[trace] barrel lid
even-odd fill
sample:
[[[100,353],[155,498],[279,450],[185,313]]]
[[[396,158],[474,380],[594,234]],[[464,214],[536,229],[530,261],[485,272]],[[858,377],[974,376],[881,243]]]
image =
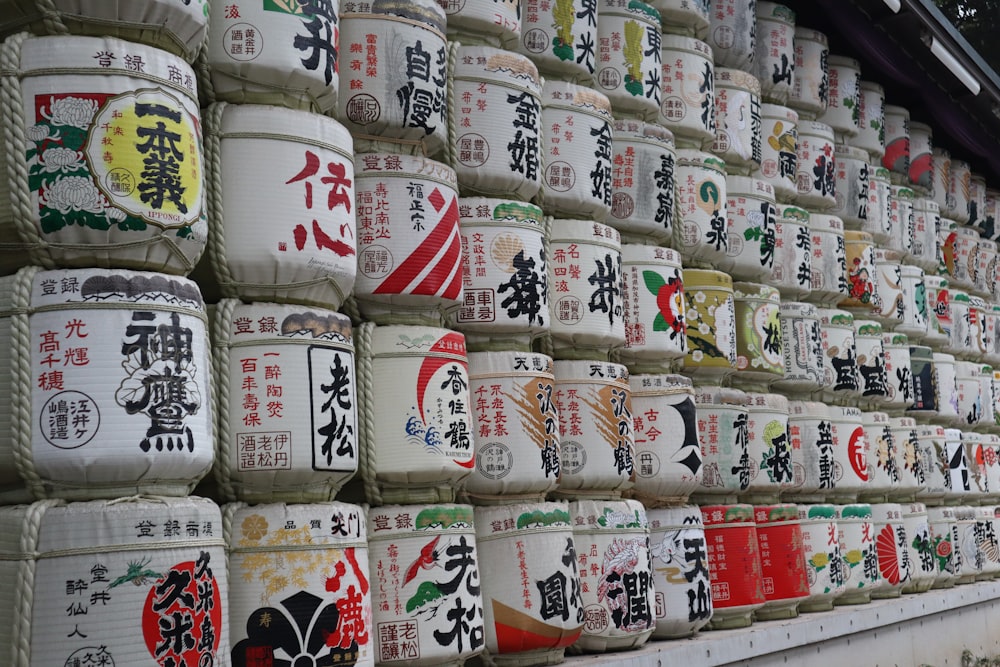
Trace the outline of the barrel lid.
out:
[[[599,244],[621,251],[621,241],[619,231],[613,227],[591,220],[560,219],[552,219],[550,224],[549,239],[551,243],[571,242]]]
[[[639,374],[630,376],[630,386],[634,396],[644,392],[656,394],[663,390],[682,391],[694,395],[693,381],[689,377],[677,374]]]
[[[810,221],[810,214],[808,210],[794,205],[778,205],[777,217],[783,222],[794,222],[805,225],[809,225]]]
[[[801,120],[798,126],[798,132],[800,137],[806,135],[819,137],[825,139],[832,144],[834,140],[834,130],[830,125],[814,120]]]
[[[259,104],[224,104],[219,128],[212,128],[220,133],[223,140],[232,138],[247,139],[275,139],[267,134],[281,135],[282,139],[291,141],[300,140],[304,143],[318,144],[323,147],[353,156],[353,139],[347,128],[331,117],[302,110]]]
[[[917,121],[910,120],[909,127],[911,135],[915,132],[919,132],[928,134],[932,134],[932,129],[930,125]]]
[[[541,233],[542,229],[543,212],[541,208],[533,204],[514,200],[478,197],[459,197],[458,204],[460,225],[464,226],[479,223],[497,223],[501,222],[536,227]]]
[[[874,411],[867,411],[862,413],[862,423],[867,426],[872,425],[889,425],[890,421],[890,418],[888,414],[884,412]]]
[[[797,124],[799,119],[799,115],[797,111],[787,106],[771,103],[761,103],[761,114],[762,118],[776,118],[783,119],[793,124]]]
[[[640,244],[626,243],[621,246],[622,264],[654,264],[674,266],[680,269],[682,260],[680,253],[670,248]]]
[[[887,183],[891,180],[890,172],[887,168],[880,166],[876,166],[870,175],[870,179],[871,178],[878,181],[883,181]]]
[[[948,289],[949,286],[948,279],[943,276],[929,274],[925,274],[924,278],[926,287],[936,289]]]
[[[759,20],[776,20],[787,24],[791,26],[795,25],[796,14],[792,9],[782,4],[765,0],[758,0],[756,8],[756,15]]]
[[[987,304],[985,300],[981,297],[976,295],[969,295],[969,299],[970,307],[974,307],[980,309],[985,309]]]
[[[742,89],[748,91],[753,95],[759,96],[761,92],[760,81],[753,75],[743,70],[727,68],[716,67],[714,71],[714,78],[716,87],[732,87]]]
[[[849,158],[861,161],[867,163],[869,155],[865,150],[844,144],[837,144],[834,151],[836,159],[840,159]]]
[[[940,425],[930,424],[917,424],[916,427],[919,439],[938,438],[943,438],[946,436],[944,427]]]
[[[396,539],[409,534],[420,535],[450,533],[474,533],[474,515],[472,506],[455,504],[437,504],[433,505],[389,505],[369,508],[368,513],[368,541],[375,541],[383,539]]]
[[[226,539],[232,551],[259,551],[291,544],[310,544],[318,549],[325,547],[365,546],[367,542],[366,512],[361,506],[339,502],[323,502],[306,504],[268,503],[253,505],[238,503],[225,506],[227,525],[231,526],[231,535],[227,534]],[[312,523],[320,515],[327,524],[317,528]]]
[[[758,505],[754,506],[754,520],[759,525],[768,523],[785,522],[791,522],[798,523],[799,518],[797,505],[789,503],[781,503],[769,505]]]
[[[884,107],[885,113],[887,115],[893,115],[902,116],[909,119],[910,113],[908,109],[904,107],[890,104],[886,104]]]
[[[574,532],[603,531],[609,531],[616,532],[634,530],[648,531],[648,520],[645,508],[641,502],[634,500],[604,500],[582,499],[570,501],[569,508],[573,523]]]
[[[425,178],[439,181],[453,188],[457,188],[457,176],[455,170],[440,162],[421,156],[390,153],[361,153],[355,155],[355,171],[358,178],[377,178],[382,179],[394,177],[405,178]]]
[[[601,117],[609,123],[613,120],[610,101],[607,96],[584,86],[565,81],[546,79],[542,89],[542,102],[543,110],[547,107],[556,107],[571,108],[580,112]]]
[[[456,356],[465,359],[467,353],[464,334],[446,329],[417,325],[381,325],[373,327],[371,350],[365,351],[374,357],[385,356],[390,357],[398,355],[403,356],[442,354]]]
[[[917,360],[921,359],[928,360],[932,360],[934,352],[929,346],[917,345],[910,345],[910,354],[911,360]]]
[[[723,272],[705,269],[693,269],[685,268],[683,271],[683,282],[686,289],[717,289],[732,290],[734,286],[733,281],[731,276]]]
[[[819,318],[819,309],[815,304],[804,302],[782,301],[779,308],[782,317],[791,316],[807,318]]]
[[[219,302],[218,317],[226,317],[223,323],[228,335],[214,339],[216,347],[263,341],[285,341],[305,339],[312,344],[337,344],[350,347],[353,338],[351,320],[346,315],[330,310],[300,305],[259,302],[245,303],[235,299],[224,299]]]
[[[884,96],[884,87],[880,83],[870,80],[866,80],[862,79],[859,87],[863,90],[875,91]]]
[[[790,421],[794,419],[802,419],[806,418],[813,419],[817,418],[822,419],[829,419],[830,415],[829,407],[824,403],[817,401],[799,401],[793,400],[789,402],[789,417]]]
[[[478,540],[482,540],[530,531],[569,531],[572,526],[572,520],[567,503],[545,502],[541,503],[483,506],[474,507],[475,530]]]
[[[914,208],[917,210],[925,210],[933,214],[940,215],[940,205],[932,199],[925,197],[916,197],[914,200]]]
[[[772,203],[776,200],[773,185],[769,182],[765,180],[747,176],[727,174],[726,179],[726,188],[727,198],[731,198],[737,196],[742,196],[759,199],[764,199]]]
[[[935,144],[932,148],[932,155],[937,158],[941,158],[950,160],[950,152],[945,148]]]
[[[860,408],[852,406],[830,406],[831,413],[831,417],[835,419],[839,418],[851,421],[857,421],[860,425],[862,417],[862,412]]]
[[[927,508],[928,517],[931,522],[942,521],[952,521],[956,518],[955,513],[955,508],[946,506],[935,506]]]
[[[639,0],[630,0],[626,3],[621,3],[620,0],[602,0],[598,11],[598,15],[602,15],[624,14],[653,25],[659,30],[661,22],[661,14],[654,7]]]
[[[906,334],[895,332],[884,332],[882,337],[884,345],[890,345],[904,347],[908,348],[909,344],[908,337]]]
[[[37,270],[29,267],[20,271],[34,271],[29,303],[13,305],[24,308],[36,308],[55,307],[61,305],[86,307],[90,305],[105,308],[114,303],[124,308],[136,308],[146,304],[161,303],[175,308],[204,312],[204,302],[198,284],[184,277],[124,269],[106,269],[96,268]],[[53,289],[58,285],[72,285],[73,289]]]
[[[768,285],[748,282],[733,282],[734,297],[738,300],[741,299],[757,299],[770,301],[776,304],[780,304],[780,293],[778,289]]]
[[[697,54],[704,57],[711,62],[714,62],[714,55],[711,46],[707,43],[696,38],[684,35],[667,33],[663,33],[661,37],[661,51],[667,51],[665,50],[675,51],[679,50]]]
[[[849,327],[853,329],[854,325],[854,315],[847,311],[836,309],[820,308],[818,310],[822,325],[831,326]]]
[[[674,135],[670,130],[662,125],[637,119],[615,119],[612,124],[614,131],[614,142],[633,140],[647,140],[662,145],[663,148],[672,150],[674,146]]]
[[[795,30],[795,41],[814,41],[826,46],[828,45],[828,39],[826,34],[806,26],[796,25]]]
[[[799,520],[808,520],[824,522],[836,519],[836,509],[834,505],[830,504],[816,504],[812,505],[797,505]]]
[[[827,231],[837,233],[845,233],[842,219],[835,215],[811,211],[809,220],[810,228],[817,231]]]
[[[890,423],[891,427],[897,429],[914,429],[918,425],[914,417],[890,417]]]
[[[677,166],[694,166],[706,168],[716,171],[724,176],[726,175],[726,166],[724,161],[720,158],[710,153],[696,149],[686,148],[678,148],[676,152]]]
[[[855,503],[838,506],[836,506],[837,519],[853,519],[870,520],[872,517],[872,508],[870,504],[864,503]]]
[[[730,405],[739,407],[745,409],[747,399],[745,392],[734,388],[721,387],[712,385],[699,385],[694,388],[696,404],[713,405]]]
[[[701,505],[701,512],[705,528],[721,525],[735,523],[751,526],[755,524],[754,513],[754,506],[747,504],[734,504],[730,505]]]
[[[900,250],[878,246],[874,248],[874,255],[877,262],[894,263],[899,264],[902,258]]]
[[[860,69],[860,64],[858,60],[852,57],[842,55],[830,54],[827,59],[828,65],[834,66],[851,67],[855,69]]]
[[[352,13],[370,15],[374,18],[397,17],[418,24],[424,24],[443,34],[446,28],[447,17],[444,10],[436,0],[382,0],[378,2],[350,3],[352,7],[351,13],[344,12],[343,16],[348,16]]]
[[[912,200],[915,198],[915,193],[913,189],[909,187],[900,185],[891,185],[891,196],[895,197],[899,199]]]
[[[776,411],[787,414],[789,409],[789,400],[781,394],[761,392],[746,392],[747,406],[753,411],[767,410]]]
[[[854,324],[856,334],[860,336],[876,336],[881,338],[882,334],[882,327],[880,323],[872,320],[855,320]]]
[[[917,277],[922,279],[925,274],[924,270],[920,267],[908,264],[901,264],[900,269],[901,275],[909,277]]]
[[[844,233],[845,241],[858,242],[868,244],[874,244],[874,239],[871,233],[858,230],[845,230]]]
[[[534,62],[528,57],[518,53],[489,46],[473,45],[463,45],[458,47],[452,74],[454,79],[489,77],[489,83],[504,83],[519,86],[527,89],[536,97],[541,95],[542,80]]]
[[[950,293],[951,301],[955,302],[970,303],[970,297],[968,293],[962,290],[951,288]]]
[[[704,526],[700,508],[694,505],[679,506],[647,509],[647,515],[651,530],[702,529]]]
[[[878,521],[892,521],[901,519],[903,510],[902,505],[898,503],[873,503],[871,506],[873,520]]]
[[[501,376],[528,376],[553,378],[554,370],[554,363],[551,357],[541,353],[518,351],[492,351],[484,351],[468,352],[468,359],[470,379],[478,379]]]

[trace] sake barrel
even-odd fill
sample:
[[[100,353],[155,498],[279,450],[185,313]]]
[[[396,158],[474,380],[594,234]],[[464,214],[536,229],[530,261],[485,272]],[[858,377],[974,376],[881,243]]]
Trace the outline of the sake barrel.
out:
[[[693,388],[690,379],[679,375],[643,374],[630,376],[636,457],[636,478],[632,493],[648,507],[683,504],[700,483],[703,466]]]
[[[968,206],[969,220],[967,224],[981,230],[986,208],[986,181],[982,174],[971,172],[969,187],[969,202]]]
[[[467,505],[417,505],[374,507],[368,510],[368,554],[371,577],[371,605],[372,623],[377,630],[372,638],[377,663],[384,664],[399,660],[414,665],[457,665],[482,652],[485,646],[485,617],[473,509]],[[450,614],[435,613],[446,608]]]
[[[980,296],[992,297],[993,287],[996,279],[997,265],[997,242],[981,238],[977,242],[975,261],[975,269],[973,279],[974,286],[973,290]]]
[[[934,353],[934,382],[936,393],[936,405],[937,409],[936,420],[941,423],[956,423],[959,418],[957,382],[955,363],[955,359],[953,355],[941,353]]]
[[[846,591],[845,573],[846,566],[839,540],[835,506],[826,504],[798,505],[797,510],[802,536],[802,548],[805,561],[805,569],[809,585],[809,594],[807,599],[801,601],[798,606],[799,612],[810,612],[827,611],[833,609],[835,599]]]
[[[885,105],[885,154],[882,159],[882,165],[894,175],[894,182],[909,183],[910,155],[910,140],[909,131],[910,113],[908,109],[895,105]]]
[[[937,568],[937,573],[932,588],[949,588],[954,587],[957,576],[957,571],[961,566],[961,550],[959,546],[959,537],[954,507],[927,507],[929,528],[931,537],[931,544]]]
[[[862,413],[857,407],[831,406],[831,419],[834,443],[834,467],[837,477],[835,486],[827,495],[828,501],[838,502],[845,499],[852,503],[855,497],[868,488],[869,480],[867,457],[867,445],[862,422]]]
[[[355,365],[352,327],[348,317],[332,311],[269,303],[245,304],[235,300],[223,300],[215,310],[213,326],[213,368],[218,386],[217,396],[219,453],[215,475],[226,498],[250,502],[321,502],[330,500],[358,469],[358,426]]]
[[[375,215],[370,205],[355,199],[355,169],[351,135],[337,121],[321,115],[272,106],[225,104],[210,106],[206,114],[206,156],[210,181],[218,186],[209,190],[210,228],[208,251],[212,272],[224,296],[247,300],[290,302],[337,309],[352,292],[358,267],[357,246],[371,233]],[[357,203],[368,228],[360,234],[356,231]]]
[[[951,176],[952,162],[950,152],[938,146],[932,146],[932,163],[933,185],[931,191],[934,201],[939,205],[942,215],[949,216],[951,206],[948,201],[951,185]]]
[[[829,85],[828,56],[829,57],[828,37],[821,32],[802,25],[796,25],[794,33],[794,71],[791,92],[789,96],[788,105],[797,110],[801,119],[814,119],[825,112],[828,103]]]
[[[940,208],[936,202],[928,198],[917,197],[913,201],[914,234],[912,247],[910,253],[910,261],[927,272],[937,272],[937,230],[941,223]]]
[[[709,148],[714,141],[716,134],[713,50],[705,41],[684,35],[664,34],[661,41],[661,101],[659,121],[673,132],[678,146],[699,149]],[[693,5],[703,0],[694,0]]]
[[[963,445],[969,470],[970,486],[970,495],[962,501],[978,504],[985,501],[988,491],[988,481],[985,462],[984,449],[988,444],[988,434],[968,430],[963,432]]]
[[[910,163],[908,175],[910,184],[925,194],[933,194],[934,190],[933,153],[933,130],[928,124],[912,121],[909,125],[910,133]]]
[[[956,245],[958,237],[958,223],[953,220],[942,217],[937,236],[936,256],[938,263],[937,273],[952,279],[956,270]]]
[[[756,283],[734,283],[737,358],[735,380],[741,383],[768,383],[783,376],[784,366],[780,318],[780,294],[777,289]]]
[[[1000,217],[1000,191],[987,186],[986,193],[986,204],[984,212],[984,219],[981,228],[984,237],[996,241],[998,240],[998,230],[997,222]]]
[[[448,53],[445,37],[446,16],[443,8],[434,0],[416,0],[412,2],[385,5],[378,3],[354,3],[349,10],[341,12],[339,37],[340,53],[347,53],[358,63],[349,62],[351,75],[346,77],[344,94],[337,96],[337,115],[368,153],[386,150],[385,142],[399,150],[400,146],[412,148],[419,154],[434,157],[444,150],[448,139],[448,103],[447,99]]]
[[[753,505],[743,504],[731,505],[701,505],[701,511],[704,524],[707,547],[707,558],[711,584],[713,614],[710,624],[710,629],[724,629],[746,627],[752,624],[752,613],[763,606],[766,601]]]
[[[799,390],[812,391],[820,389],[824,382],[823,349],[819,312],[815,305],[801,302],[783,301],[779,307],[779,318],[781,330],[783,367],[783,377],[774,379],[772,385],[786,392],[791,392]]]
[[[119,665],[160,664],[229,664],[230,609],[228,580],[220,511],[213,502],[200,498],[134,498],[73,503],[50,501],[0,508],[0,523],[5,537],[0,545],[0,571],[6,583],[0,621],[0,639],[10,652],[7,659],[18,665],[94,664]]]
[[[927,274],[924,279],[926,288],[929,313],[927,334],[923,342],[937,346],[946,345],[951,336],[951,319],[950,292],[947,279],[940,276]]]
[[[521,4],[521,38],[518,50],[532,59],[543,74],[559,79],[577,81],[585,85],[591,84],[595,70],[595,57],[594,46],[597,42],[598,14],[598,4],[589,0],[570,0],[569,4],[557,4],[540,0],[524,0]]]
[[[860,397],[861,380],[858,368],[857,346],[853,316],[847,311],[835,309],[819,309],[820,328],[823,356],[823,377],[822,396],[829,401],[856,400]]]
[[[449,82],[449,98],[455,101],[449,117],[448,160],[456,173],[462,192],[529,200],[537,194],[541,186],[541,83],[535,64],[525,56],[489,46],[469,46],[452,44],[454,64]]]
[[[907,187],[893,185],[890,190],[888,214],[890,219],[889,223],[892,229],[892,235],[887,246],[901,253],[904,257],[908,257],[912,251],[915,235],[915,231],[913,211],[914,191]]]
[[[653,614],[655,605],[648,519],[643,505],[635,500],[612,501],[578,500],[570,503],[569,510],[574,522],[573,537],[581,566],[581,588],[585,619],[583,632],[572,648],[592,652],[603,652],[639,647],[649,639],[655,624]],[[590,570],[585,578],[582,573],[585,562],[588,569],[591,564],[599,567],[599,575]]]
[[[984,313],[987,349],[986,353],[983,356],[983,360],[995,366],[1000,366],[1000,304],[993,302]]]
[[[359,467],[368,501],[375,505],[398,502],[417,503],[426,501],[449,502],[454,498],[454,488],[475,466],[467,354],[463,334],[444,329],[418,326],[377,326],[367,322],[359,328],[357,345],[358,399],[360,456]]]
[[[972,507],[976,520],[974,535],[982,557],[982,571],[976,575],[977,582],[992,579],[1000,568],[1000,548],[996,531],[995,506],[986,506],[984,507]]]
[[[548,665],[561,660],[566,647],[574,643],[581,635],[585,619],[581,588],[581,575],[586,567],[589,581],[598,577],[600,570],[589,573],[589,553],[578,553],[573,537],[571,517],[566,504],[553,502],[474,508],[474,517],[480,569],[490,575],[482,578],[481,585],[485,623],[485,645],[491,659],[504,666]]]
[[[732,502],[741,493],[747,490],[753,477],[759,473],[757,462],[751,460],[749,449],[749,422],[746,393],[738,390],[713,386],[695,386],[695,397],[698,434],[703,460],[701,481],[699,486],[692,494],[692,500],[702,505],[714,502]]]
[[[839,143],[835,148],[835,207],[831,209],[831,213],[840,217],[847,228],[873,233],[876,221],[869,215],[871,188],[870,175],[872,171],[865,151]]]
[[[986,364],[979,365],[979,374],[980,394],[982,398],[982,415],[980,420],[980,424],[985,431],[995,424],[996,417],[995,404],[995,399],[993,385],[994,367]],[[990,486],[991,493],[1000,493],[1000,483]]]
[[[472,197],[458,199],[459,224],[462,243],[462,305],[450,315],[455,328],[465,333],[470,348],[491,348],[502,344],[526,349],[531,339],[548,331],[550,326],[548,269],[544,249],[545,229],[541,209],[534,205],[513,200]]]
[[[377,323],[422,324],[440,324],[444,313],[460,307],[463,282],[461,267],[462,252],[456,178],[455,172],[444,164],[421,157],[383,153],[371,153],[357,156],[356,188],[358,207],[358,266],[355,293],[362,316]]]
[[[683,506],[647,510],[650,529],[650,554],[652,558],[652,582],[655,604],[655,626],[652,639],[675,639],[691,636],[707,624],[712,616],[712,598],[704,526],[701,513],[697,506]]]
[[[963,224],[969,222],[969,206],[971,195],[971,172],[969,163],[962,160],[952,159],[950,173],[946,208],[942,209],[942,214],[951,219]]]
[[[986,434],[986,440],[982,449],[982,457],[987,481],[986,484],[987,489],[986,500],[988,504],[993,504],[1000,493],[1000,435],[994,433]]]
[[[863,80],[859,83],[860,95],[860,110],[858,126],[858,134],[847,139],[850,145],[867,151],[873,160],[880,163],[885,150],[885,111],[885,94],[884,89],[880,84],[873,81]]]
[[[899,474],[899,484],[889,491],[889,499],[894,501],[907,502],[915,500],[927,483],[927,472],[920,441],[920,434],[916,420],[912,417],[890,417],[890,424],[893,440],[897,455],[897,467]]]
[[[557,356],[568,358],[606,357],[609,350],[622,347],[626,340],[622,286],[622,262],[620,234],[613,228],[594,221],[553,219],[549,236],[548,284],[551,294],[549,302],[551,321],[550,329]]]
[[[936,416],[937,408],[937,397],[936,376],[934,370],[934,352],[929,346],[910,346],[911,371],[914,393],[914,402],[907,410],[908,414],[924,419],[930,419]]]
[[[904,586],[903,592],[910,593],[919,593],[928,591],[934,585],[938,570],[927,508],[922,502],[902,504],[903,512],[903,519],[907,542],[908,557],[911,568],[910,582]]]
[[[801,525],[795,504],[754,505],[754,511],[765,596],[765,604],[754,612],[754,620],[772,620],[792,618],[798,616],[798,605],[809,596],[810,589],[804,552]]]
[[[369,566],[365,510],[359,506],[332,502],[304,504],[262,504],[251,506],[241,503],[226,505],[223,512],[230,576],[240,584],[231,588],[228,601],[234,664],[251,665],[257,660],[285,654],[296,661],[374,665],[378,658],[379,625],[372,618],[377,590],[388,590],[388,573],[383,569],[374,581]]]
[[[878,555],[875,542],[871,505],[862,503],[835,506],[839,542],[845,565],[845,593],[835,599],[835,606],[845,605],[864,604],[870,601],[872,591],[879,585],[881,576],[878,567]]]
[[[902,264],[900,269],[902,293],[904,302],[903,319],[895,327],[898,332],[906,334],[911,340],[923,340],[927,334],[929,326],[928,319],[930,315],[927,298],[924,270],[918,267],[907,264]]]
[[[839,217],[825,214],[810,213],[810,225],[812,252],[811,265],[811,291],[807,298],[819,304],[834,304],[842,300],[848,293],[846,244],[843,223]]]
[[[875,291],[874,308],[872,316],[884,326],[887,331],[902,323],[905,317],[906,303],[902,292],[901,257],[897,251],[879,247],[873,250]]]
[[[676,175],[676,205],[681,224],[675,230],[675,246],[680,250],[685,264],[711,268],[725,261],[728,251],[726,174],[724,162],[708,153],[692,149],[678,149]]]
[[[859,130],[860,121],[861,73],[860,64],[856,59],[842,55],[829,55],[827,60],[828,68],[828,101],[826,110],[818,116],[818,120],[831,126],[838,138],[845,140],[856,135]]]
[[[542,88],[542,151],[543,173],[540,202],[547,214],[569,217],[587,217],[603,222],[610,212],[612,203],[612,146],[613,130],[610,104],[606,96],[583,86],[556,80],[548,80]]]
[[[210,4],[209,0],[198,0],[193,3],[178,3],[162,0],[151,2],[130,2],[107,5],[103,3],[88,4],[77,2],[5,2],[0,34],[6,34],[13,30],[24,29],[36,34],[110,36],[159,48],[180,56],[190,63],[194,61],[205,40]]]
[[[713,49],[716,64],[720,66],[750,72],[754,71],[756,11],[755,0],[711,0],[709,42]]]
[[[777,213],[773,188],[767,181],[750,177],[729,175],[726,179],[727,201],[726,205],[727,225],[727,256],[717,267],[742,280],[759,281],[769,277],[772,273],[777,241],[776,226]]]
[[[340,50],[340,3],[300,3],[287,0],[264,4],[238,5],[212,0],[213,14],[209,27],[209,39],[203,58],[209,85],[205,95],[210,99],[236,103],[272,104],[321,113],[332,112],[337,106],[341,70],[354,76],[345,77],[345,94],[363,85],[361,51],[348,49]],[[369,68],[378,65],[369,60],[366,64]],[[342,63],[342,54],[350,59]]]
[[[636,120],[619,120],[614,121],[612,184],[612,206],[607,222],[616,228],[631,242],[670,244],[673,235],[676,189],[676,157],[672,133],[663,126]]]
[[[492,46],[507,49],[516,48],[521,36],[521,16],[522,10],[520,0],[505,0],[489,5],[464,0],[442,3],[447,19],[447,32],[449,37],[463,43],[479,42]]]
[[[959,539],[957,548],[961,554],[960,562],[957,571],[956,584],[964,584],[973,583],[982,572],[984,564],[984,557],[980,548],[981,534],[977,535],[978,530],[975,512],[971,506],[960,506],[954,508]]]
[[[622,246],[622,283],[624,312],[625,344],[618,352],[615,358],[634,369],[647,368],[651,370],[662,369],[673,361],[683,358],[687,350],[684,291],[682,277],[680,254],[673,250],[656,246],[628,244]]]
[[[765,103],[761,105],[762,136],[760,177],[767,181],[774,189],[777,199],[782,202],[789,202],[794,200],[797,193],[796,178],[797,166],[797,136],[798,114],[788,107]]]
[[[659,11],[664,33],[696,36],[700,39],[707,39],[709,28],[710,0],[651,0],[649,4]]]
[[[491,351],[469,353],[469,389],[473,419],[472,430],[476,444],[475,465],[464,481],[463,491],[477,504],[520,501],[524,499],[540,500],[557,485],[560,473],[559,428],[554,391],[553,359],[538,353]]]
[[[682,273],[685,290],[685,312],[687,331],[687,351],[684,361],[685,374],[720,378],[733,373],[737,366],[737,327],[733,283],[727,274],[716,271],[686,269]]]
[[[970,301],[967,292],[955,289],[949,289],[950,303],[950,316],[951,324],[949,342],[942,348],[951,354],[961,355],[973,345],[970,310]]]
[[[963,289],[970,290],[975,288],[975,275],[976,259],[980,237],[974,228],[959,225],[955,231],[955,242],[954,269],[950,276],[952,283]]]
[[[840,307],[855,309],[859,314],[874,313],[879,304],[875,257],[872,237],[868,233],[849,230],[844,231],[846,251],[846,271],[845,278],[848,286],[846,298],[841,301]]]
[[[795,485],[782,494],[803,502],[821,502],[828,490],[834,488],[836,481],[836,474],[834,454],[834,445],[829,407],[823,403],[812,401],[801,401],[791,400],[789,404],[789,416],[788,429],[792,450],[792,460]],[[798,483],[800,476],[803,482]]]
[[[947,462],[948,472],[945,500],[946,504],[958,504],[970,502],[972,492],[970,468],[964,445],[963,434],[961,430],[953,428],[944,428],[945,457]]]
[[[561,474],[558,489],[554,492],[560,496],[581,497],[590,496],[611,498],[620,496],[621,491],[631,487],[635,477],[635,441],[628,369],[622,365],[603,362],[557,360],[554,365],[555,387],[555,406],[559,416]]]
[[[881,599],[899,597],[903,587],[909,582],[912,574],[913,564],[909,556],[908,541],[902,514],[902,506],[896,503],[880,503],[871,505],[875,546],[878,557],[878,566],[882,584],[872,591],[872,599]]]
[[[0,235],[6,240],[0,259],[0,269],[6,275],[25,265],[125,268],[177,274],[189,274],[205,247],[207,229],[200,115],[193,71],[181,58],[157,49],[112,38],[66,36],[34,37],[21,34],[5,39],[0,49],[6,65],[2,76],[8,129],[0,146],[0,178],[6,183],[0,203]],[[163,2],[156,2],[148,8],[154,13]]]
[[[796,204],[810,209],[827,210],[836,206],[836,189],[833,130],[830,126],[820,122],[799,119],[798,132],[796,184],[797,189]]]
[[[0,309],[8,343],[0,351],[8,385],[3,431],[11,435],[0,445],[0,491],[6,502],[22,502],[31,496],[74,499],[109,498],[145,493],[169,496],[187,495],[212,466],[214,458],[213,417],[209,342],[202,296],[196,284],[184,278],[128,270],[90,269],[39,270],[30,266],[0,280]]]
[[[994,413],[994,422],[991,426],[991,430],[996,433],[1000,426],[1000,369],[994,369],[992,385],[993,387]]]
[[[890,424],[890,417],[886,412],[862,412],[862,420],[867,448],[867,473],[869,480],[867,487],[859,494],[859,499],[865,502],[885,502],[889,496],[899,486],[899,460],[896,443]]]
[[[656,119],[660,108],[661,43],[660,14],[652,5],[634,0],[600,0],[597,11],[598,18],[597,61],[594,81],[608,97],[616,114],[632,115],[651,121]]]
[[[788,205],[778,206],[778,212],[775,226],[776,236],[773,266],[770,277],[765,277],[764,281],[780,290],[785,297],[803,299],[808,297],[811,291],[812,273],[812,241],[809,225],[809,213],[804,209]]]
[[[959,360],[955,364],[956,380],[956,386],[958,397],[958,420],[962,426],[968,428],[976,426],[981,422],[983,415],[983,405],[986,400],[993,401],[982,395],[982,386],[980,382],[980,375],[985,367],[992,378],[992,368],[976,362]]]
[[[869,217],[873,222],[864,230],[872,234],[877,244],[887,246],[891,245],[896,234],[894,225],[898,217],[893,217],[890,210],[892,189],[889,169],[873,164],[870,174],[869,201]]]
[[[775,2],[759,1],[756,5],[756,24],[754,66],[753,73],[760,80],[763,100],[785,105],[792,90],[795,59],[794,43],[796,14],[787,6]]]
[[[715,82],[715,100],[716,134],[711,150],[725,161],[728,169],[733,173],[748,174],[760,170],[762,158],[762,125],[760,103],[760,84],[756,77],[742,70],[717,67],[714,72]]]
[[[748,422],[748,446],[750,459],[759,471],[745,491],[739,495],[742,502],[767,503],[776,503],[781,490],[795,486],[791,452],[792,446],[788,436],[788,424],[789,416],[788,399],[781,395],[757,392],[747,392]]]

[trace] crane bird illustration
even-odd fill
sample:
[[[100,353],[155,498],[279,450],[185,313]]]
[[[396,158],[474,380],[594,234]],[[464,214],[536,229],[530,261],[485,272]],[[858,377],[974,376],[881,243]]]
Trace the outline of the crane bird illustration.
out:
[[[436,566],[440,553],[436,548],[441,536],[439,535],[430,542],[421,548],[418,558],[409,565],[404,578],[403,585],[404,586],[416,577],[420,569],[424,569],[428,570]]]

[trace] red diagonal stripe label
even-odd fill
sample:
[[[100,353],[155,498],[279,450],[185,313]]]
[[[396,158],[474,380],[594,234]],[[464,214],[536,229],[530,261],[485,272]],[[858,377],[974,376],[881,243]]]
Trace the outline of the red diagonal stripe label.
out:
[[[396,269],[389,274],[372,293],[379,294],[402,294],[412,282],[435,256],[453,234],[457,239],[458,214],[457,199],[453,198],[451,203],[441,220],[424,240]],[[456,255],[460,256],[460,241],[459,248],[453,252],[450,247],[438,268],[431,272],[437,272],[441,265],[447,266],[446,258],[451,257],[453,263],[461,259],[455,260]],[[420,283],[422,287],[427,283],[426,279]]]

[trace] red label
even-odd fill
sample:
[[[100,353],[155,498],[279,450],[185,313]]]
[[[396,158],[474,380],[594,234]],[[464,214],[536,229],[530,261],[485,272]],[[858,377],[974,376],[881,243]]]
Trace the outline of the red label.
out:
[[[794,599],[809,596],[809,586],[804,553],[801,526],[797,524],[784,525],[777,524],[767,527],[758,527],[757,536],[763,581],[763,588],[765,599],[771,601]]]
[[[857,477],[862,481],[866,483],[870,479],[865,448],[864,432],[862,428],[858,426],[851,434],[848,446],[848,456],[850,464]]]
[[[740,527],[711,528],[705,527],[713,605],[716,608],[729,608],[763,604],[766,600],[764,595],[763,580],[756,528],[752,526]],[[720,536],[724,539],[720,542],[715,539]]]

